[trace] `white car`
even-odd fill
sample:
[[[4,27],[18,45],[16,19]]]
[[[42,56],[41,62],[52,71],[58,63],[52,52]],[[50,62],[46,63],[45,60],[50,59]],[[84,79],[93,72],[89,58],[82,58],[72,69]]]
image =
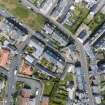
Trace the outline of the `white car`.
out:
[[[40,94],[39,93],[38,89],[37,91],[36,89],[36,95]]]
[[[16,69],[14,72],[14,75],[18,74],[17,73]]]

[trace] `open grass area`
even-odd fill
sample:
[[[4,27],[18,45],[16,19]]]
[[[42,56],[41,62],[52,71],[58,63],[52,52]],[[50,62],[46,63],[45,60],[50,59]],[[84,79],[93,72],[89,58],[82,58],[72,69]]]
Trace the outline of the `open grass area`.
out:
[[[42,93],[46,96],[50,96],[50,94],[53,88],[54,84],[53,82],[47,81],[43,81],[44,85],[44,93]]]
[[[51,95],[50,104],[48,105],[66,105],[67,103],[68,97],[68,93],[66,89],[67,82],[69,81],[73,81],[73,74],[72,73],[68,73],[65,78],[64,80],[61,80],[55,84]]]
[[[34,13],[30,10],[29,10],[26,8],[20,3],[19,2],[18,0],[0,0],[0,6],[5,8],[17,18],[24,23],[32,28],[33,30],[40,31],[44,25],[45,21],[45,18],[39,14],[35,13]]]
[[[56,83],[54,86],[50,99],[50,101],[49,105],[66,105],[67,103],[68,95],[66,89],[64,85],[59,83]]]

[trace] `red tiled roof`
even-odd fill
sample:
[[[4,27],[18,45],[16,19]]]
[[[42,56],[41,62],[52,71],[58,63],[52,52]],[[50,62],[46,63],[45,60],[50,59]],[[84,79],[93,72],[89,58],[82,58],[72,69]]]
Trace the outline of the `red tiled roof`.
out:
[[[33,72],[32,71],[32,67],[29,65],[25,63],[24,62],[21,66],[20,72],[25,75],[27,75],[31,76]]]
[[[5,66],[8,62],[9,54],[9,50],[8,49],[4,49],[4,47],[1,51],[0,58],[0,66],[5,67]]]

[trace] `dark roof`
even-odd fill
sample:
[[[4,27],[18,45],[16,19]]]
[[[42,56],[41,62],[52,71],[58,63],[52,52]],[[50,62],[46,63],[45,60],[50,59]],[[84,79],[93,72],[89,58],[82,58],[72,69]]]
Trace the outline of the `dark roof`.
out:
[[[75,64],[75,67],[81,67],[81,64],[78,60]]]
[[[19,29],[21,31],[25,33],[26,34],[28,34],[28,30],[21,25],[13,19],[9,17],[6,18],[8,21],[9,22]]]
[[[105,60],[104,59],[99,61],[98,61],[97,65],[99,66],[105,64]]]
[[[79,38],[83,39],[86,35],[86,33],[87,35],[86,30],[84,30],[80,32],[79,37]]]
[[[10,44],[8,44],[8,47],[15,51],[18,49],[14,46],[15,45]]]
[[[46,53],[51,56],[55,59],[63,64],[64,64],[65,60],[63,56],[62,56],[57,52],[52,49],[53,48],[47,47]]]

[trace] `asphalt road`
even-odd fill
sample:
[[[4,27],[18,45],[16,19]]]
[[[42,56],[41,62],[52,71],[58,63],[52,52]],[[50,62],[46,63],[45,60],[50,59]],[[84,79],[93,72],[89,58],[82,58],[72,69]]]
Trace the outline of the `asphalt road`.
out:
[[[88,68],[89,70],[87,63],[87,59],[85,51],[83,46],[78,40],[77,42],[78,46],[77,46],[80,52],[80,60],[83,71],[84,69],[84,73],[85,77],[84,75],[86,83],[87,85],[86,84],[88,93],[89,99],[89,105],[95,105],[94,98],[92,94],[92,90],[89,82],[89,75]]]
[[[9,68],[8,82],[8,92],[7,97],[8,95],[7,101],[7,105],[11,105],[11,103],[13,100],[12,99],[12,95],[15,91],[16,79],[17,76],[16,76],[15,72],[17,68],[18,64],[20,61],[18,59],[19,55],[15,55],[17,56],[14,56],[13,60],[11,61],[10,70]]]
[[[89,46],[90,42],[89,44],[87,43],[84,47],[87,53],[90,58],[90,66],[92,70],[91,73],[95,78],[97,82],[98,87],[97,85],[98,89],[99,95],[100,93],[100,76],[98,72],[97,61],[95,56],[92,50],[90,44]]]

